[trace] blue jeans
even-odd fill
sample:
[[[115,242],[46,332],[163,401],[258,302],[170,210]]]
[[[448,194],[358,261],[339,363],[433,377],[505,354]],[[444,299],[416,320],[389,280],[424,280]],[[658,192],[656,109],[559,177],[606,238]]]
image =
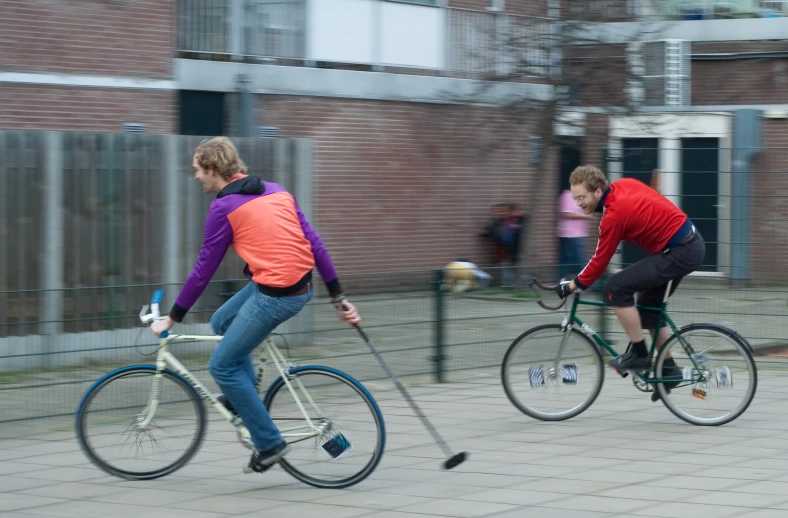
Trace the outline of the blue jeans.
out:
[[[255,388],[256,374],[251,353],[278,325],[297,314],[313,296],[313,288],[303,295],[287,297],[271,297],[260,293],[255,282],[251,282],[218,309],[211,319],[211,325],[214,333],[223,337],[212,355],[208,365],[210,373],[249,431],[255,447],[258,451],[268,450],[283,442],[283,437],[271,418]]]
[[[569,238],[563,237],[560,240],[560,252],[559,279],[564,278],[570,273],[577,274],[585,267],[587,260],[585,249],[585,243],[586,239],[583,237],[573,237]]]

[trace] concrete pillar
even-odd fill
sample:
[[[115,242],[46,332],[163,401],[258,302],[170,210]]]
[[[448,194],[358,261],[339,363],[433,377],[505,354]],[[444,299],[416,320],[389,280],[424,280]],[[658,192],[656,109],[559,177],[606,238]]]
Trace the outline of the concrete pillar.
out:
[[[164,284],[165,298],[162,305],[162,311],[169,311],[169,307],[174,303],[179,289],[179,285],[183,280],[180,273],[182,248],[180,244],[183,218],[183,181],[179,173],[181,169],[179,147],[180,140],[178,135],[163,135],[162,139],[161,154],[161,166],[165,177],[164,188],[161,201],[165,208],[165,220],[162,225],[164,230],[164,240],[162,244],[164,256]]]
[[[42,249],[44,253],[43,269],[41,277],[43,281],[43,295],[41,300],[42,330],[43,334],[51,336],[62,332],[63,305],[64,262],[63,211],[64,199],[63,176],[63,153],[62,134],[57,132],[45,132],[43,136],[44,166],[45,181],[42,187],[44,191],[44,221]],[[52,361],[51,355],[43,355],[43,367],[49,366]],[[53,350],[55,343],[49,339],[45,353]]]
[[[743,286],[751,275],[749,267],[750,260],[749,253],[750,187],[751,178],[750,171],[750,164],[756,153],[762,149],[761,110],[749,109],[743,109],[734,111],[734,132],[732,173],[731,242],[731,279],[734,287]]]

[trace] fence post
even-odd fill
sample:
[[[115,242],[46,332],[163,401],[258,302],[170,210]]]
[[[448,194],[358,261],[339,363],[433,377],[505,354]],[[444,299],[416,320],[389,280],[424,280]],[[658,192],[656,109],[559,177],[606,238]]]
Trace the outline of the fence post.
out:
[[[249,50],[245,48],[243,39],[245,32],[244,27],[245,23],[244,0],[231,0],[230,4],[229,21],[229,29],[227,32],[227,45],[232,61],[242,61],[241,55]]]
[[[273,177],[287,189],[295,198],[303,213],[314,227],[319,227],[319,222],[315,217],[313,193],[314,180],[313,171],[313,142],[309,139],[273,139]],[[313,344],[315,323],[315,302],[307,305],[294,317],[281,324],[278,329],[281,334],[286,335],[291,346],[307,346]],[[317,281],[319,277],[315,276],[313,280],[316,295],[324,291]],[[268,139],[261,139],[257,142],[262,142]]]
[[[434,363],[434,372],[437,383],[442,383],[444,380],[444,362],[445,358],[444,351],[444,327],[445,323],[444,304],[444,295],[442,287],[443,283],[443,270],[439,269],[435,271],[435,279],[433,280],[435,309],[435,354],[432,359]]]
[[[64,199],[63,176],[63,155],[62,134],[57,132],[45,132],[43,141],[45,162],[45,181],[43,187],[45,191],[44,208],[43,250],[45,259],[43,265],[44,294],[42,301],[43,335],[56,335],[62,331],[64,257],[63,234],[63,205]],[[52,355],[43,355],[44,368],[52,363]],[[51,352],[54,347],[53,340],[48,340],[48,345],[45,352]]]
[[[181,265],[180,254],[182,249],[181,244],[181,227],[180,222],[183,218],[182,196],[181,192],[182,188],[179,181],[181,177],[179,160],[181,156],[179,152],[181,139],[176,135],[165,135],[161,137],[161,163],[165,177],[165,190],[161,201],[164,205],[165,209],[164,242],[164,270],[165,296],[169,296],[169,303],[163,305],[163,307],[171,306],[175,301],[175,290],[178,283],[182,280],[180,275]]]

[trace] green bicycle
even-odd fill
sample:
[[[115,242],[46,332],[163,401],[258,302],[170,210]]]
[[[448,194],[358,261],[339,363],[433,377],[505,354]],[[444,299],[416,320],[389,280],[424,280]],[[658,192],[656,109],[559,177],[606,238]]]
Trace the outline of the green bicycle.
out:
[[[709,323],[694,323],[678,329],[666,311],[667,297],[672,283],[668,283],[665,297],[660,307],[637,306],[642,310],[659,312],[656,329],[667,323],[672,332],[658,353],[651,369],[637,372],[630,371],[636,389],[652,393],[652,401],[660,400],[677,417],[693,425],[714,426],[731,422],[745,412],[753,399],[757,388],[757,369],[751,353],[752,346],[735,331],[721,325]],[[578,305],[605,307],[604,301],[582,300],[579,291],[574,293],[571,307],[561,323],[541,325],[528,330],[514,340],[504,356],[501,371],[503,388],[511,402],[526,415],[544,421],[561,421],[577,416],[590,407],[600,393],[604,378],[604,364],[600,350],[604,350],[614,357],[619,354],[600,336],[577,316]],[[663,377],[664,361],[672,356],[682,373]],[[558,310],[566,304],[566,297],[556,306],[548,306],[538,296],[537,303],[547,310]],[[545,286],[534,277],[530,284],[544,290],[554,290],[556,286]],[[654,356],[656,330],[649,354]]]

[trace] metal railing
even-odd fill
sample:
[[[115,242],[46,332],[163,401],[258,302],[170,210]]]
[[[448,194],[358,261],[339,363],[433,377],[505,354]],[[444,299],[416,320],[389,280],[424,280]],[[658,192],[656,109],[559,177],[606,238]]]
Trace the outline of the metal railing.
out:
[[[564,313],[542,311],[525,285],[508,291],[498,287],[499,271],[488,267],[495,280],[485,290],[454,293],[442,278],[441,271],[407,271],[343,276],[364,321],[365,328],[399,375],[438,381],[465,380],[469,371],[497,373],[507,347],[518,335],[536,325],[560,322]],[[82,295],[99,299],[108,291],[120,292],[127,302],[119,315],[113,316],[116,326],[100,331],[65,333],[53,336],[28,336],[0,338],[0,422],[73,415],[82,394],[97,378],[123,365],[153,362],[157,344],[155,337],[138,320],[139,307],[147,301],[155,287],[176,292],[180,286],[159,284],[87,288]],[[783,332],[788,310],[784,302],[788,293],[785,287],[731,289],[726,282],[705,278],[686,278],[672,298],[668,310],[679,327],[694,322],[712,322],[734,328],[754,346],[759,368],[785,368],[788,349]],[[298,317],[300,325],[277,329],[279,343],[286,355],[302,364],[319,364],[343,369],[361,381],[381,380],[386,376],[359,337],[339,320],[319,286],[315,297]],[[211,334],[208,320],[217,307],[245,285],[245,280],[213,281],[176,333]],[[609,308],[580,308],[580,317],[619,350],[627,341]],[[216,343],[193,342],[173,351],[212,391],[218,391],[205,366]],[[362,289],[385,276],[397,280],[398,288]],[[68,318],[62,328],[80,329],[85,322]],[[589,292],[583,296],[598,300],[600,294]],[[535,270],[551,269],[551,265],[534,265]],[[554,294],[542,293],[546,300],[555,300]]]
[[[548,77],[553,69],[558,64],[555,50],[559,45],[558,26],[548,19],[459,9],[449,9],[449,20],[447,49],[449,54],[447,68],[450,72],[463,72],[478,76],[499,77],[515,76],[520,77],[527,76]]]
[[[182,52],[203,54],[230,59],[251,56],[262,59],[275,57],[300,59],[304,57],[305,25],[305,0],[264,1],[260,0],[181,0],[178,5],[178,47]]]
[[[637,0],[630,3],[630,13],[633,18],[640,20],[696,20],[764,17],[776,17],[788,15],[788,1],[784,0],[646,0]]]
[[[306,45],[308,36],[306,5],[304,0],[263,1],[259,0],[179,0],[178,51],[183,56],[218,60],[263,62],[273,60],[304,64],[312,64]],[[454,8],[443,8],[447,14],[444,46],[446,57],[442,72],[472,76],[497,76],[519,72],[541,76],[547,74],[557,58],[552,51],[556,46],[557,28],[551,19]],[[365,63],[371,67],[416,68],[406,63]],[[377,42],[369,42],[373,46],[382,44],[380,33],[373,31]]]

